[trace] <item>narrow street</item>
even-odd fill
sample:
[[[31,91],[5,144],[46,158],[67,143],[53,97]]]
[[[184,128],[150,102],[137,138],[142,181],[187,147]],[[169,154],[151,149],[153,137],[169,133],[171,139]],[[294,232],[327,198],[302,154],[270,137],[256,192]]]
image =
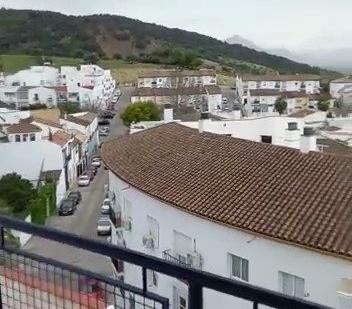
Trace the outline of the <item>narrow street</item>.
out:
[[[100,167],[99,172],[88,187],[80,188],[82,195],[82,200],[73,216],[61,217],[56,215],[51,217],[47,220],[47,226],[86,237],[106,241],[106,237],[97,237],[96,224],[100,216],[100,209],[104,196],[104,186],[108,181],[107,171]],[[59,261],[83,268],[102,274],[112,276],[112,266],[108,258],[90,252],[54,242],[37,237],[34,237],[26,244],[25,249],[39,255],[55,259]],[[122,94],[116,106],[117,115],[111,120],[110,129],[110,134],[109,139],[129,132],[120,119],[119,114],[129,105],[132,88],[128,87],[121,87]]]

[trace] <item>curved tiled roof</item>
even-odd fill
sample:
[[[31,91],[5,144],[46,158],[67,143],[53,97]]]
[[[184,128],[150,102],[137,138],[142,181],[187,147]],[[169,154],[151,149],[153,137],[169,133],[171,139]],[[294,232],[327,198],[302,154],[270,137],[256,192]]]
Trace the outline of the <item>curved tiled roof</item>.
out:
[[[30,123],[22,122],[20,122],[20,123],[12,125],[9,128],[8,126],[7,133],[10,134],[15,134],[28,133],[41,132],[42,130],[41,128],[37,126]]]
[[[150,195],[178,208],[213,221],[291,243],[351,258],[352,252],[352,159],[315,152],[303,154],[299,150],[206,133],[199,134],[197,130],[191,129],[175,123],[171,123],[138,133],[108,141],[103,144],[102,155],[104,162],[111,171],[126,182]]]

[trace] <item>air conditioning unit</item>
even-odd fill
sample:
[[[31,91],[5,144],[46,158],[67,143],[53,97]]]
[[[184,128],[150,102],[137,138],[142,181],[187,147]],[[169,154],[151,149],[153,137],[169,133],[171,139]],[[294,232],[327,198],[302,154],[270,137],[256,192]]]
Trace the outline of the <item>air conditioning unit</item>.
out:
[[[197,252],[191,252],[187,254],[187,264],[192,267],[194,268],[201,269],[202,267],[203,259],[202,261],[202,256]]]
[[[126,231],[131,231],[132,229],[132,219],[133,218],[129,217],[123,220],[123,226]]]
[[[155,243],[154,238],[150,235],[145,235],[142,240],[143,244],[143,246],[149,249],[154,249],[155,247]]]

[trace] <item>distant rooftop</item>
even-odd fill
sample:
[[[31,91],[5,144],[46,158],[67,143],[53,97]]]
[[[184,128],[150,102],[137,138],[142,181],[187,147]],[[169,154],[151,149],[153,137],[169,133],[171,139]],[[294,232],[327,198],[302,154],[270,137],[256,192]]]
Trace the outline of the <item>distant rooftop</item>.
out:
[[[331,81],[331,83],[352,83],[352,76],[348,76],[346,77],[345,77],[337,79]]]
[[[220,87],[216,86],[206,86],[202,87],[190,87],[168,88],[150,88],[146,87],[140,88],[135,88],[133,92],[132,91],[132,96],[165,96],[188,95],[205,95],[208,93],[212,95],[215,94],[221,94],[221,90]]]
[[[321,80],[321,78],[319,75],[307,74],[297,74],[295,75],[243,75],[241,76],[243,81],[314,81]]]
[[[206,69],[202,69],[198,70],[159,70],[155,71],[145,72],[139,75],[139,78],[148,78],[167,77],[172,77],[181,76],[185,77],[190,76],[216,76],[216,72],[214,70]]]
[[[22,122],[20,122],[20,123],[12,125],[7,129],[7,133],[11,134],[15,134],[30,133],[41,132],[42,130],[41,128],[37,126],[30,123]]]

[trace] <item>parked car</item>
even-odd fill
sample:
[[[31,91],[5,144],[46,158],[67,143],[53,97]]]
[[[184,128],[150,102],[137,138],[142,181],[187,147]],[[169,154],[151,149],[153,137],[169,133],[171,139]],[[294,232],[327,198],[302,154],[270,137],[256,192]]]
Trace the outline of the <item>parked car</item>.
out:
[[[223,99],[222,97],[222,102],[226,104],[228,101],[228,100],[225,96]]]
[[[67,199],[72,200],[76,206],[77,205],[78,205],[80,201],[79,197],[76,195],[68,195]]]
[[[90,165],[87,170],[93,173],[95,174],[93,175],[96,175],[98,171],[98,167],[93,165]]]
[[[106,130],[105,126],[104,128],[100,128],[99,131],[99,136],[108,136],[109,134],[109,130]]]
[[[81,175],[78,180],[78,186],[88,186],[90,183],[90,179],[88,175]]]
[[[110,205],[104,204],[101,206],[101,214],[104,215],[110,215],[111,209]]]
[[[101,165],[101,161],[99,157],[96,157],[92,159],[92,161],[91,165],[98,167],[102,166]]]
[[[110,121],[106,119],[101,119],[98,121],[98,125],[103,126],[105,126],[110,125]]]
[[[97,225],[97,234],[100,235],[106,235],[111,236],[111,223],[109,217],[105,216],[103,216],[98,220]]]
[[[69,199],[63,199],[60,204],[58,213],[59,213],[60,216],[68,215],[72,215],[75,211],[76,209],[76,205],[74,201],[75,200]]]
[[[116,89],[115,94],[115,95],[120,96],[121,96],[121,90],[120,89]]]
[[[94,171],[90,170],[87,170],[85,174],[88,176],[90,181],[93,181],[95,176],[95,175]]]
[[[82,199],[82,195],[80,191],[71,191],[68,195],[68,197],[75,196],[77,196],[79,203]]]

